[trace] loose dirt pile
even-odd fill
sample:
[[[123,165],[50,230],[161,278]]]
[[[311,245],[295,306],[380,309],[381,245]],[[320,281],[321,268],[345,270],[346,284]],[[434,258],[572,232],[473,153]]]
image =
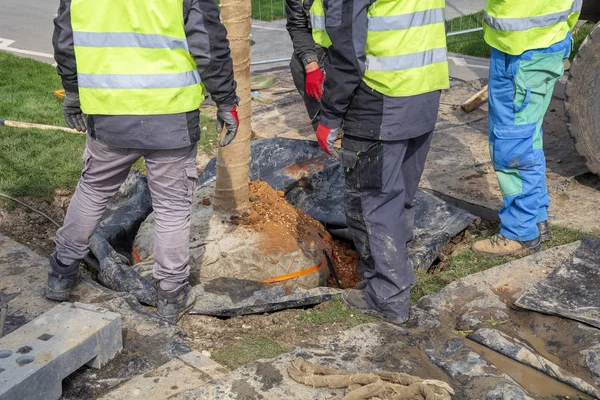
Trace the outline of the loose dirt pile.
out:
[[[267,250],[274,249],[289,251],[297,250],[298,246],[305,249],[331,248],[329,256],[340,284],[344,288],[350,288],[355,287],[360,278],[357,271],[358,255],[351,243],[333,239],[321,223],[315,220],[286,201],[284,191],[275,191],[265,181],[258,180],[250,183],[250,198],[251,204],[249,212],[240,218],[234,217],[231,223],[247,225],[251,230],[263,233]],[[328,282],[330,286],[338,286],[332,275]],[[327,268],[328,264],[324,258],[320,268]]]
[[[323,248],[329,248],[332,242],[332,237],[325,229],[321,223],[313,219],[287,202],[283,191],[275,191],[266,182],[260,180],[250,183],[250,198],[251,204],[250,213],[244,221],[250,229],[263,233],[263,238],[269,242],[265,246],[289,250],[295,250],[298,245],[306,249]]]

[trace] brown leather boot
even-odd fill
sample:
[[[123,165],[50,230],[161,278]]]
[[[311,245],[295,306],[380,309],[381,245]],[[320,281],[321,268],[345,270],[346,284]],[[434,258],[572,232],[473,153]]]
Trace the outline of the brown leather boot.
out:
[[[508,239],[500,234],[496,234],[490,238],[473,243],[472,250],[476,253],[485,255],[493,258],[507,256],[513,256],[524,255],[538,252],[541,248],[541,242],[540,237],[527,241],[517,241]]]

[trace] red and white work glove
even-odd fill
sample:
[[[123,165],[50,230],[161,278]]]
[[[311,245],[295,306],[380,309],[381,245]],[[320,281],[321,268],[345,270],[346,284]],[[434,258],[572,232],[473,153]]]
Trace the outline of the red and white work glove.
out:
[[[338,128],[328,128],[321,124],[319,124],[316,133],[318,143],[321,149],[331,156],[336,156],[337,154],[334,148],[334,142],[336,141],[337,137]]]
[[[326,78],[316,62],[316,69],[307,70],[306,75],[306,80],[305,89],[307,94],[312,98],[318,101],[320,100],[323,94],[323,85]],[[313,63],[311,63],[308,67]]]
[[[225,126],[226,130],[226,134],[220,143],[220,147],[224,147],[230,144],[235,138],[237,134],[239,126],[239,120],[237,110],[237,106],[233,106],[233,108],[229,107],[220,107],[217,112],[217,118],[216,127],[218,134],[222,131]]]

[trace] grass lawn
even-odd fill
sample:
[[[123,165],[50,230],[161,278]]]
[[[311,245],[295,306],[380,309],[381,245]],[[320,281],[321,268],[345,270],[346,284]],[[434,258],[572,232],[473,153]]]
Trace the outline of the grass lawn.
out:
[[[473,56],[489,58],[491,53],[491,48],[484,40],[484,35],[482,30],[477,32],[469,33],[447,37],[447,42],[448,50],[451,52]],[[483,17],[482,12],[474,14],[458,17],[448,21],[449,28],[449,32],[454,32],[481,27]],[[588,22],[573,31],[573,37],[574,41],[573,50],[570,57],[572,60],[583,41],[594,27],[594,23]]]
[[[0,192],[13,196],[49,197],[55,188],[74,189],[79,177],[82,165],[82,155],[85,144],[85,136],[60,131],[13,128],[0,126]],[[53,92],[62,87],[61,81],[54,68],[47,64],[1,52],[0,54],[0,119],[21,121],[60,126],[66,126],[63,118],[62,101],[54,96]],[[203,151],[211,151],[216,144],[217,137],[214,120],[207,118],[202,118],[202,139],[198,146]],[[143,162],[138,162],[135,167],[143,167]]]
[[[252,14],[251,12],[252,19],[264,21],[270,21],[282,19],[286,19],[285,6],[285,0],[251,0]],[[217,4],[220,4],[220,0],[215,0]]]
[[[269,21],[286,18],[285,9],[285,0],[252,0],[252,18],[264,21]]]
[[[448,51],[456,53],[480,57],[484,57],[489,58],[491,53],[491,48],[484,40],[482,31],[452,36],[448,36],[447,41]],[[447,21],[449,33],[481,27],[483,18],[483,12],[473,14],[459,17]]]

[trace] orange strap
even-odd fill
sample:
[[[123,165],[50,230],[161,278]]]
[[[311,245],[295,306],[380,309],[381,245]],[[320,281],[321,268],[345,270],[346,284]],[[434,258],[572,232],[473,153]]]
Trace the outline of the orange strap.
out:
[[[138,253],[137,252],[135,248],[133,248],[132,251],[132,255],[134,259],[138,264],[139,262],[140,264],[141,260]]]
[[[270,283],[279,282],[291,279],[310,274],[319,270],[323,265],[324,261],[319,264],[319,265],[306,269],[290,273],[275,277],[265,279],[260,281],[264,283]]]

